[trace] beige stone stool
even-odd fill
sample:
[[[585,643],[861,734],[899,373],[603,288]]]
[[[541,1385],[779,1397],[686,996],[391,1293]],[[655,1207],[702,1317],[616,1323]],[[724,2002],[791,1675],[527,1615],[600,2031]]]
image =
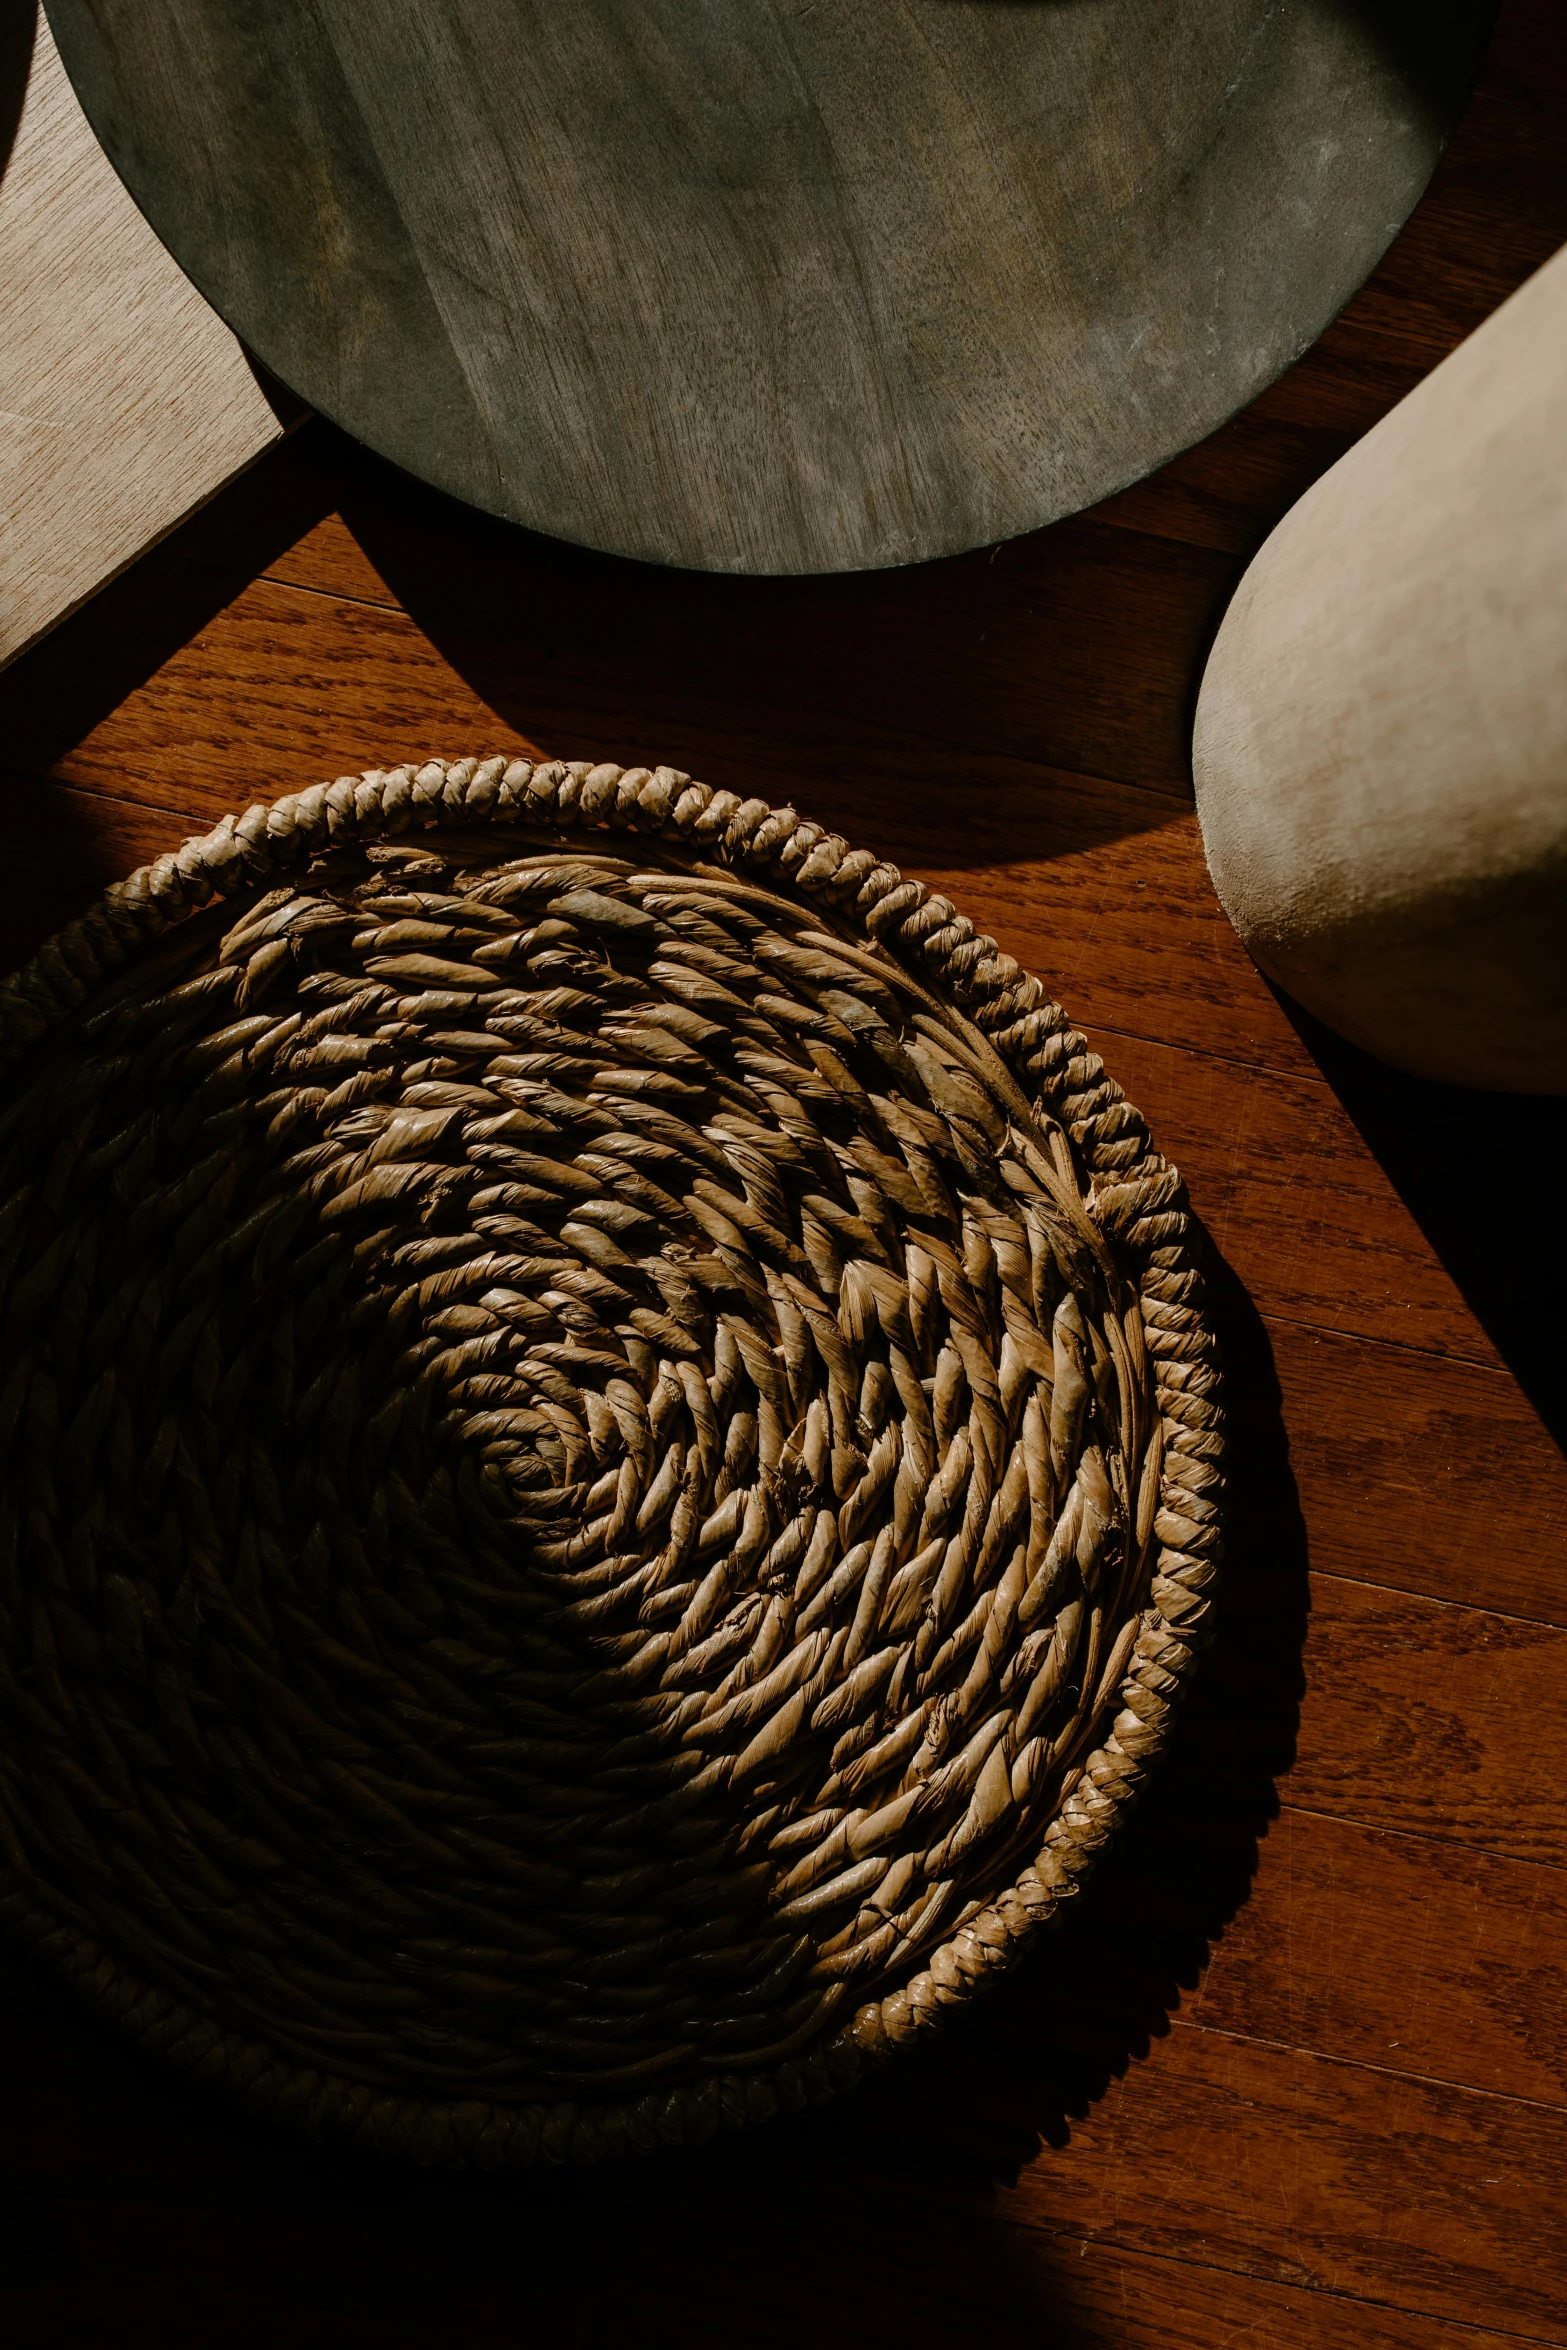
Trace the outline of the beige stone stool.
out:
[[[1223,623],[1203,680],[1193,746],[1198,805],[1211,872],[1223,904],[1261,967],[1321,1020],[1390,1063],[1433,1078],[1499,1089],[1567,1092],[1567,250],[1563,250],[1343,458],[1284,519],[1247,572]]]

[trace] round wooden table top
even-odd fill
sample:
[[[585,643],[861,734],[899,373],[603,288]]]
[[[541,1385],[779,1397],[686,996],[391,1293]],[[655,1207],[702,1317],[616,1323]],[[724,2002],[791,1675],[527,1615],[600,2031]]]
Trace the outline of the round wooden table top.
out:
[[[1289,365],[1362,281],[1416,201],[1469,90],[1493,11],[1483,0],[685,0],[48,0],[51,25],[94,129],[156,231],[241,339],[302,397],[389,458],[474,504],[564,538],[654,561],[739,572],[827,571],[904,563],[1002,540],[1093,502],[1201,437]]]

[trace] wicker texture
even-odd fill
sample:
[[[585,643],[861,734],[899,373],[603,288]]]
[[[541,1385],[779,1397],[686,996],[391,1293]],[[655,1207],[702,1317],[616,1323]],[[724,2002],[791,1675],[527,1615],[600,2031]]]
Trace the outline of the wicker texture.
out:
[[[938,897],[798,817],[658,771],[488,760],[375,773],[251,812],[124,883],[0,992],[0,1050],[13,1067],[0,1117],[0,1823],[2,1912],[140,2037],[274,2114],[433,2160],[585,2159],[732,2126],[825,2094],[963,1995],[1048,1919],[1101,1844],[1159,1742],[1205,1617],[1216,1556],[1222,1432],[1212,1351],[1174,1170],[1041,989]]]

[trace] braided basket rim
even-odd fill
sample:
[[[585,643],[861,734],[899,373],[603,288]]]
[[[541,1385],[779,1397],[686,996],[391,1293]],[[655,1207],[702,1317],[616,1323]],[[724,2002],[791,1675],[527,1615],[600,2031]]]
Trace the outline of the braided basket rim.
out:
[[[325,852],[432,832],[493,834],[502,857],[508,829],[653,835],[860,923],[871,941],[945,988],[1020,1081],[1037,1089],[1073,1141],[1096,1219],[1135,1279],[1164,1434],[1153,1588],[1125,1660],[1113,1720],[1017,1881],[937,1949],[904,1987],[867,2004],[814,2048],[621,2102],[499,2106],[398,2094],[287,2060],[156,1988],[50,1910],[31,1872],[0,1859],[0,1917],[97,2011],[157,2056],[268,2118],[422,2162],[486,2166],[580,2162],[699,2140],[819,2102],[857,2080],[868,2063],[923,2033],[971,1995],[1057,1916],[1135,1797],[1166,1735],[1206,1634],[1221,1543],[1223,1412],[1216,1342],[1203,1310],[1200,1259],[1180,1177],[1153,1146],[1146,1125],[1044,987],[939,894],[792,809],[696,783],[681,770],[490,755],[371,770],[248,808],[117,882],[0,986],[0,1073],[9,1073],[101,983],[204,904],[285,879]],[[1214,1472],[1202,1508],[1169,1469],[1180,1450]]]

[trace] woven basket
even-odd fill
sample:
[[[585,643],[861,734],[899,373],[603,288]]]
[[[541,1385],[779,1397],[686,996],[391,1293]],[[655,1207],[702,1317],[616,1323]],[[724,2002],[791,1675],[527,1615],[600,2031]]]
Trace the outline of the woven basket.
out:
[[[1218,1382],[1177,1175],[1043,990],[938,896],[815,825],[673,773],[491,759],[377,772],[254,809],[123,882],[0,991],[0,1840],[0,1914],[143,2043],[275,2117],[432,2161],[582,2160],[713,2133],[822,2097],[961,2000],[1048,1922],[1111,1831],[1162,1739],[1210,1602],[1220,1497]]]

